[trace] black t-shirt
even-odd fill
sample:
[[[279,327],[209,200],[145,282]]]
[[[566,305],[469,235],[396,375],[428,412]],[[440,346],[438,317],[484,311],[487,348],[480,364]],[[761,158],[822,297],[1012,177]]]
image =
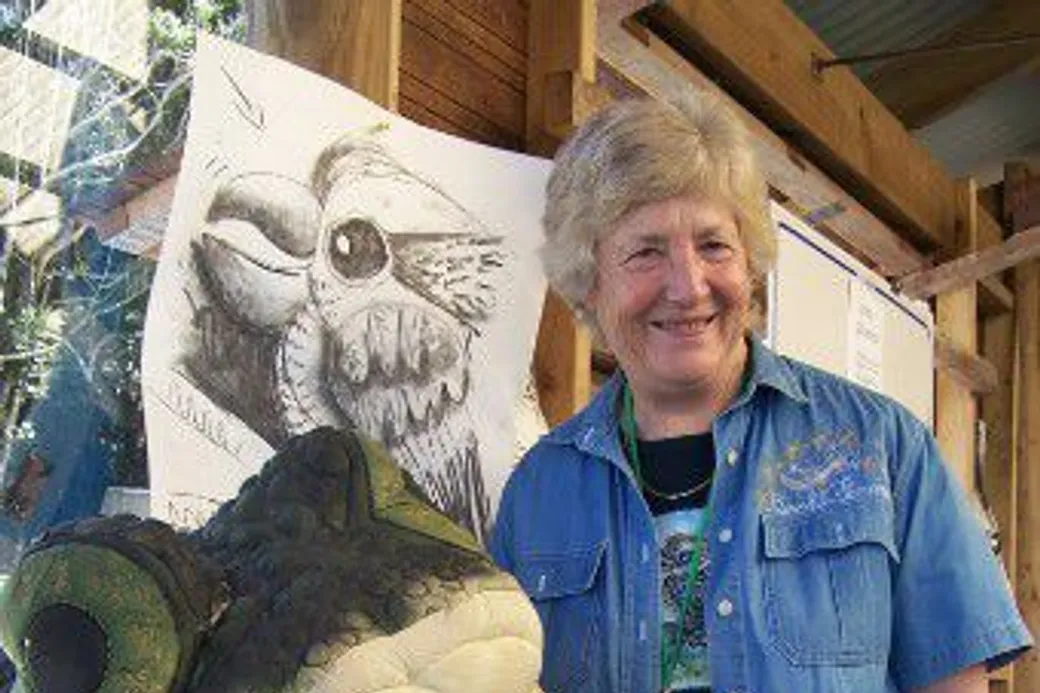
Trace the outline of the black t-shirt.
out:
[[[656,515],[677,510],[702,507],[706,505],[709,497],[711,476],[714,470],[714,447],[712,433],[705,433],[651,441],[638,440],[638,447],[641,471],[644,483],[643,493],[652,513]],[[682,496],[673,500],[659,497],[654,491],[670,495],[681,494],[692,489],[697,489],[694,493]]]
[[[643,494],[654,517],[655,527],[661,551],[662,638],[675,642],[681,606],[685,600],[693,543],[693,529],[699,526],[709,498],[714,465],[714,446],[711,432],[653,441],[638,441],[640,468],[643,479]],[[707,640],[704,622],[704,604],[703,593],[709,559],[706,549],[701,552],[697,581],[682,631],[682,645],[671,690],[686,693],[709,693]]]

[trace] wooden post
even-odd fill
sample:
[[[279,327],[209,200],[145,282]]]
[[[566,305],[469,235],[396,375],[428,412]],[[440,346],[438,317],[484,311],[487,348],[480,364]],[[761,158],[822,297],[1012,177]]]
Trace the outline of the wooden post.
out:
[[[975,449],[976,402],[972,390],[951,373],[941,369],[936,373],[936,432],[938,441],[946,459],[968,490],[974,490],[973,474]],[[941,294],[937,298],[937,333],[955,346],[974,354],[977,346],[977,329],[976,316],[977,294],[976,284],[972,283],[967,287]],[[957,182],[955,198],[957,207],[956,254],[974,252],[977,244],[977,199],[975,182],[970,179]]]
[[[249,44],[253,47],[278,56],[346,85],[386,108],[397,110],[401,25],[401,0],[249,0],[245,1]]]
[[[528,19],[527,142],[529,151],[545,156],[553,155],[562,134],[561,123],[576,124],[584,116],[574,111],[585,86],[595,82],[595,0],[531,0]],[[554,425],[568,418],[588,401],[591,388],[591,343],[587,329],[579,323],[561,298],[550,291],[546,296],[534,360],[535,379],[543,412],[549,424]]]
[[[1018,391],[1018,403],[1016,439],[1016,459],[1018,490],[1016,592],[1019,606],[1030,630],[1034,633],[1040,632],[1040,485],[1040,261],[1035,260],[1014,268],[1015,292],[1016,341],[1018,366],[1015,381]],[[1011,221],[1011,232],[1018,232],[1030,221],[1024,213],[1032,205],[1040,206],[1040,199],[1033,202],[1019,194],[1030,181],[1029,170],[1023,165],[1008,164],[1005,168],[1005,201],[1008,206],[1005,217]],[[1034,649],[1019,659],[1014,668],[1014,686],[1022,692],[1040,690],[1040,654]]]

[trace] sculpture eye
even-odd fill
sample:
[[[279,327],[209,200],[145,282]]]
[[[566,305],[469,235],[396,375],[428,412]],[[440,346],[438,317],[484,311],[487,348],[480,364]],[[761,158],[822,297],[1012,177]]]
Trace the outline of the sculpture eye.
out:
[[[189,540],[157,521],[118,516],[111,518],[93,518],[55,529],[26,551],[0,595],[0,644],[14,664],[22,690],[38,693],[94,693],[110,691],[156,693],[186,690],[199,647],[227,603],[227,590],[220,568],[196,552]]]
[[[331,262],[336,271],[346,279],[365,279],[376,275],[385,267],[389,259],[387,246],[379,229],[368,220],[355,218],[342,223],[334,229],[330,237],[328,251]]]
[[[42,608],[31,620],[23,642],[25,649],[24,657],[35,679],[35,689],[41,693],[94,693],[100,689],[106,675],[108,644],[103,628],[91,615],[79,608],[64,603],[54,603]]]

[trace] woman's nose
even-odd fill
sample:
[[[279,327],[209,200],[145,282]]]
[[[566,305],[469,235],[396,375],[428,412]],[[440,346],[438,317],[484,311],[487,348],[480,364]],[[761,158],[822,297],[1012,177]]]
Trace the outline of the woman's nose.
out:
[[[706,296],[709,291],[706,268],[703,260],[693,248],[682,248],[672,252],[666,289],[666,298],[679,302],[686,302]]]

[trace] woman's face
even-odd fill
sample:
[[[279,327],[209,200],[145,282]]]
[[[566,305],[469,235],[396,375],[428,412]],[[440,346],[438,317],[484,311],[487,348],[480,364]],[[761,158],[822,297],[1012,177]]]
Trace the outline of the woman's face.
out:
[[[751,284],[747,255],[739,234],[735,217],[726,205],[697,197],[683,196],[641,206],[622,218],[615,230],[598,245],[595,253],[597,269],[594,286],[585,304],[594,314],[606,341],[637,391],[679,393],[694,388],[706,392],[732,379],[734,369],[742,369],[746,352],[743,337],[750,312]]]

